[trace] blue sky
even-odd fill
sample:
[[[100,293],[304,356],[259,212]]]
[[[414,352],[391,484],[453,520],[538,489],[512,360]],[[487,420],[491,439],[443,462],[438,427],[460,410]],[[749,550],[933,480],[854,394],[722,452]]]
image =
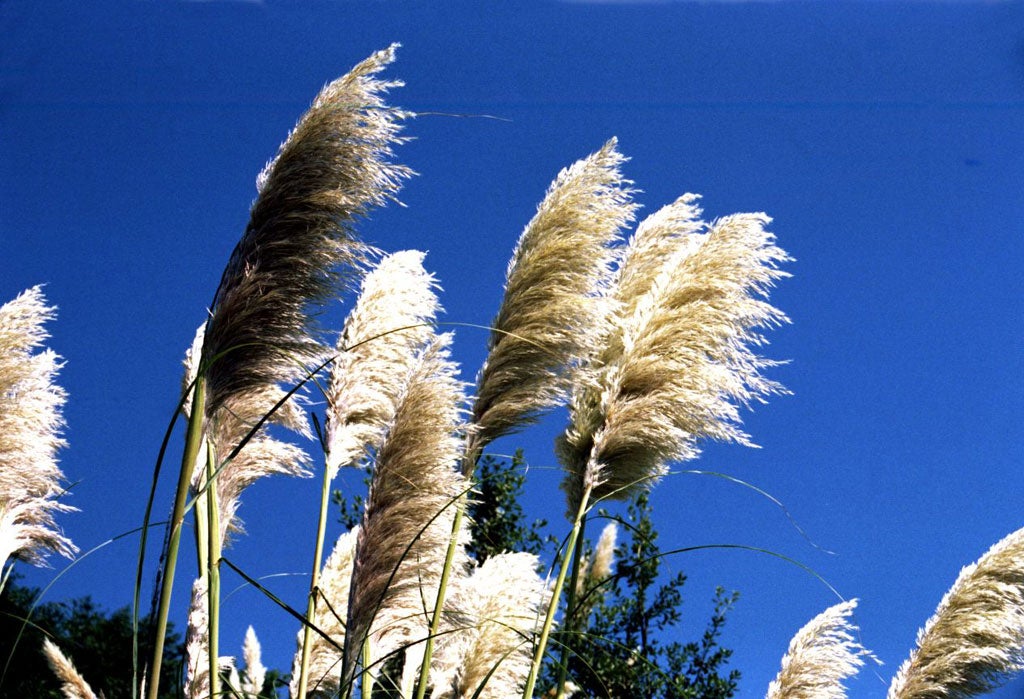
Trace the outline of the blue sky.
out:
[[[40,282],[60,309],[51,345],[67,359],[69,447],[62,460],[79,512],[61,521],[83,550],[138,526],[156,452],[179,391],[180,362],[247,218],[257,174],[320,87],[378,48],[403,43],[390,75],[406,81],[392,101],[415,112],[492,115],[500,119],[423,115],[411,121],[398,158],[419,172],[400,195],[405,205],[378,211],[363,228],[364,238],[385,250],[421,249],[444,287],[445,320],[487,324],[497,307],[506,262],[517,237],[557,171],[617,135],[647,213],[688,191],[701,193],[707,216],[766,210],[781,246],[797,259],[772,298],[794,321],[771,335],[770,357],[791,360],[772,374],[794,392],[744,416],[759,449],[710,445],[700,460],[680,467],[720,471],[751,482],[781,499],[817,549],[767,500],[720,479],[679,474],[662,481],[651,497],[664,548],[731,542],[771,549],[815,569],[846,597],[858,597],[863,642],[886,663],[877,672],[887,682],[958,570],[1024,522],[1022,461],[1024,268],[1024,6],[1011,2],[659,3],[523,3],[499,5],[403,3],[115,2],[56,4],[7,0],[0,13],[0,300]],[[715,584],[742,592],[723,637],[743,675],[740,696],[762,696],[794,631],[836,599],[822,583],[797,566],[750,552],[712,551],[672,556],[670,567],[686,571],[686,636],[700,634]],[[248,490],[241,511],[250,534],[227,552],[255,576],[306,571],[318,486],[314,481],[274,480]],[[136,541],[126,538],[86,558],[53,586],[51,599],[88,594],[111,608],[130,602]],[[271,666],[288,668],[296,624],[249,589],[228,597],[221,647],[239,648],[246,624],[255,624]],[[531,467],[527,488],[530,512],[557,521],[563,509],[550,444],[562,425],[557,417],[493,450],[525,447]],[[470,380],[483,357],[484,332],[459,328],[455,352]],[[882,696],[884,681],[867,669],[852,685],[852,697]],[[281,576],[267,582],[297,606],[304,578]],[[31,584],[46,584],[55,573],[19,567]],[[165,477],[156,511],[169,509],[173,476]]]

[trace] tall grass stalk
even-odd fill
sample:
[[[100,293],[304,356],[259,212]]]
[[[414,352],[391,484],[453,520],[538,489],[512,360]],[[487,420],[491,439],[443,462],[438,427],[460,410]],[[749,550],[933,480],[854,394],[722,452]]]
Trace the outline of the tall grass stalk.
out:
[[[592,489],[588,483],[579,499],[579,505],[573,522],[573,526],[560,559],[559,573],[553,587],[544,622],[535,649],[529,673],[523,693],[523,699],[532,699],[533,693],[545,655],[548,641],[553,626],[566,576],[570,567],[578,569],[580,560],[575,556],[575,552],[584,523],[589,504],[589,500]]]
[[[319,586],[321,565],[326,528],[327,510],[330,499],[330,490],[331,482],[329,469],[325,466],[321,486],[321,494],[314,554],[309,592],[307,599],[306,618],[310,623],[304,625],[301,644],[297,697],[305,697],[308,685],[309,663],[313,640],[313,630],[311,625],[315,617],[318,598],[320,594]]]
[[[208,617],[208,625],[207,630],[210,679],[210,692],[212,699],[220,695],[219,660],[220,578],[219,570],[222,546],[217,483],[215,479],[215,457],[212,449],[207,449],[207,470],[210,481],[206,488],[208,553],[206,574],[208,579],[207,589]]]
[[[166,559],[155,623],[154,649],[150,664],[147,687],[146,699],[157,699],[159,692],[160,677],[169,612],[186,504],[195,464],[203,443],[203,428],[206,400],[206,381],[201,370],[194,384],[181,467],[169,524],[170,532],[166,553]]]
[[[556,699],[564,699],[569,660],[572,653],[570,635],[582,629],[585,619],[578,618],[577,595],[580,585],[580,575],[583,564],[583,543],[575,547],[572,563],[570,584],[568,588],[563,623],[566,640],[562,644],[555,688],[556,692]],[[587,518],[585,514],[580,521],[578,538],[581,542],[585,541],[585,531]]]

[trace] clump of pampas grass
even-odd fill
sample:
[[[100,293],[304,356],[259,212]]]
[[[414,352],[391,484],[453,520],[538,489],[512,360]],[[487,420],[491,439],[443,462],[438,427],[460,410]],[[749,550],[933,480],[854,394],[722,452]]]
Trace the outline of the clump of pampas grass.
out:
[[[227,264],[211,305],[190,397],[191,413],[167,544],[167,569],[160,593],[152,674],[158,676],[188,487],[210,488],[205,511],[199,505],[197,521],[214,533],[204,546],[204,531],[199,532],[199,554],[209,580],[209,650],[213,659],[217,654],[219,544],[232,523],[239,492],[254,479],[271,472],[304,470],[303,455],[292,446],[258,435],[240,452],[243,441],[267,419],[266,397],[279,395],[281,385],[307,380],[310,365],[320,362],[324,353],[312,312],[347,286],[367,260],[371,249],[356,237],[353,224],[368,211],[394,197],[402,181],[411,174],[407,168],[389,162],[405,113],[386,104],[382,96],[398,83],[379,80],[376,76],[394,59],[395,45],[366,59],[341,78],[325,86],[257,180],[258,197],[251,208],[249,222]],[[158,687],[150,685],[148,699],[155,699]],[[217,692],[217,676],[212,676],[211,691]],[[207,469],[195,467],[203,462],[205,449]]]
[[[66,398],[65,390],[53,382],[62,364],[61,358],[50,349],[40,350],[48,335],[43,325],[55,316],[55,307],[48,306],[40,286],[25,291],[0,308],[0,589],[5,578],[2,574],[9,559],[17,557],[37,565],[44,565],[47,554],[56,553],[71,558],[78,550],[56,525],[53,515],[74,509],[58,501],[64,493],[61,483],[63,477],[56,460],[56,453],[66,445],[61,435],[64,424],[62,411]]]
[[[1024,528],[1009,535],[994,545],[976,562],[964,568],[931,617],[919,632],[916,647],[900,668],[890,687],[888,699],[958,699],[985,694],[999,687],[1012,675],[1024,670]]]
[[[797,632],[791,641],[787,652],[782,660],[780,672],[770,684],[766,699],[842,699],[847,695],[842,681],[856,674],[867,658],[874,657],[856,640],[857,628],[849,620],[857,603],[855,599],[832,606],[815,617]]]

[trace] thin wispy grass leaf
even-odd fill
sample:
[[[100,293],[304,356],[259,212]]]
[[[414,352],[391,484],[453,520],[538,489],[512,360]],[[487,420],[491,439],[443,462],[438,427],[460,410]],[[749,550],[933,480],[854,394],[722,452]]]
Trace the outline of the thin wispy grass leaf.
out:
[[[65,656],[58,646],[48,638],[43,639],[43,652],[51,669],[62,683],[61,691],[65,699],[97,699],[90,686],[74,666],[72,662]]]
[[[203,354],[210,365],[207,376],[209,387],[208,414],[213,414],[231,398],[300,378],[303,365],[321,354],[309,309],[335,297],[341,285],[350,282],[357,267],[365,262],[369,248],[357,239],[353,227],[368,211],[394,197],[409,169],[389,163],[404,113],[384,103],[384,94],[399,83],[380,80],[375,76],[394,60],[395,45],[371,56],[322,90],[258,180],[258,196],[251,210],[250,221],[227,266],[214,299]]]
[[[332,479],[340,467],[356,463],[368,450],[379,447],[386,428],[394,418],[397,399],[409,374],[411,364],[433,332],[430,326],[439,310],[436,279],[422,268],[424,253],[409,250],[386,256],[363,280],[359,297],[347,319],[336,348],[337,356],[332,366],[327,394],[327,414],[326,435],[328,479]]]
[[[699,455],[698,440],[709,439],[752,445],[740,427],[739,407],[785,390],[761,375],[761,370],[777,363],[756,355],[754,349],[766,342],[758,330],[785,322],[785,315],[764,300],[775,280],[786,275],[777,265],[789,259],[765,228],[768,218],[761,214],[732,215],[709,225],[706,233],[695,234],[693,197],[688,195],[642,224],[623,257],[618,276],[620,287],[611,291],[611,332],[602,351],[588,363],[589,377],[574,394],[570,409],[570,425],[556,447],[567,474],[562,485],[567,494],[570,514],[576,511],[583,493],[591,487],[593,499],[627,497],[636,487],[650,487],[666,470],[668,462],[691,459]]]
[[[797,632],[791,641],[787,652],[782,660],[780,672],[770,684],[766,699],[844,699],[847,695],[842,681],[855,675],[864,664],[866,658],[874,658],[856,639],[857,629],[849,620],[857,603],[854,599],[831,607],[815,617]]]
[[[601,291],[608,282],[613,253],[610,247],[633,217],[635,206],[630,199],[631,190],[619,171],[625,159],[616,149],[616,141],[612,138],[601,150],[563,170],[552,184],[538,210],[521,235],[508,267],[505,293],[489,340],[489,353],[479,377],[473,416],[476,449],[535,420],[543,411],[565,400],[575,379],[574,370],[583,358],[592,354],[602,330],[598,327],[605,316]]]
[[[337,696],[340,690],[340,677],[343,647],[345,638],[345,617],[347,613],[353,563],[359,527],[341,535],[324,564],[320,574],[319,593],[321,600],[310,623],[331,638],[336,645],[330,643],[318,634],[314,635],[310,652],[309,675],[312,679],[306,696],[321,699]],[[298,650],[294,656],[289,696],[295,699],[298,695],[298,683],[303,633],[300,629],[297,639]]]
[[[463,428],[464,385],[456,379],[456,365],[450,361],[447,348],[451,338],[448,334],[437,336],[420,356],[409,375],[392,424],[376,456],[362,527],[359,535],[353,571],[345,645],[348,662],[342,677],[351,680],[358,651],[368,637],[376,660],[403,646],[427,638],[459,497],[468,489],[468,483],[455,468],[463,445],[457,433]],[[468,563],[463,540],[469,534],[462,528],[452,573],[457,577],[464,574]]]
[[[36,286],[23,292],[13,300],[0,307],[0,573],[10,558],[17,557],[37,565],[43,565],[49,552],[72,557],[78,550],[56,525],[54,514],[75,510],[57,500],[64,493],[61,483],[63,476],[57,463],[56,453],[66,445],[61,435],[64,424],[62,410],[67,397],[65,391],[54,382],[62,363],[61,358],[49,349],[40,349],[48,336],[44,325],[55,316],[55,307],[47,305],[40,286]]]
[[[550,597],[550,590],[537,572],[537,556],[527,553],[507,553],[490,557],[464,581],[456,596],[456,602],[465,618],[468,626],[454,634],[452,642],[439,648],[431,674],[435,685],[433,696],[438,699],[501,699],[521,695],[532,660],[533,640],[539,628]]]
[[[916,647],[900,668],[888,692],[889,699],[958,699],[986,694],[999,687],[1024,668],[1024,528],[1009,535],[989,549],[978,561],[964,568],[931,617],[918,634]]]

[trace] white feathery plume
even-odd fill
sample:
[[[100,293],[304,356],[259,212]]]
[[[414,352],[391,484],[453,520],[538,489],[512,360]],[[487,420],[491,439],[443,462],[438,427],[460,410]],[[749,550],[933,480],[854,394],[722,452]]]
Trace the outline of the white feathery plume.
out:
[[[250,624],[246,632],[243,645],[243,659],[245,663],[244,678],[241,682],[240,688],[246,699],[258,699],[263,687],[266,677],[266,667],[262,664],[261,655],[261,647],[254,630]]]
[[[186,675],[183,695],[188,699],[210,699],[210,678],[209,627],[207,578],[202,577],[196,579],[193,584],[186,635],[185,655]],[[218,659],[218,666],[221,671],[226,670],[230,671],[235,669],[233,657],[221,655]],[[237,680],[232,686],[238,687]]]
[[[209,670],[210,666],[209,649],[208,622],[207,581],[206,577],[196,578],[193,584],[187,624],[185,653],[186,657],[186,675],[184,693],[188,699],[202,699],[210,694],[210,683]]]
[[[321,570],[319,588],[320,599],[311,623],[335,642],[331,644],[319,634],[314,634],[310,654],[309,675],[311,679],[307,697],[322,699],[337,696],[340,690],[340,677],[343,647],[345,636],[345,617],[347,613],[353,562],[359,527],[340,536]],[[294,657],[289,697],[297,699],[303,633],[300,629],[297,640],[298,649]]]
[[[64,492],[61,486],[62,474],[56,460],[57,451],[67,445],[60,435],[65,422],[61,413],[67,393],[53,381],[63,364],[60,357],[48,349],[37,351],[48,337],[44,324],[55,317],[55,307],[47,305],[40,286],[36,286],[23,292],[13,300],[0,307],[0,572],[9,559],[16,556],[36,565],[44,564],[47,553],[56,553],[71,558],[78,549],[61,533],[54,520],[55,513],[75,510],[57,500]]]
[[[61,691],[65,699],[98,699],[91,688],[72,663],[63,653],[57,645],[48,638],[44,638],[43,645],[43,652],[51,669],[62,683]]]
[[[338,340],[337,355],[331,368],[327,399],[326,443],[328,480],[332,480],[340,467],[355,464],[369,448],[377,448],[394,416],[396,400],[408,375],[411,363],[432,334],[431,326],[440,307],[434,290],[438,287],[435,278],[422,268],[423,253],[410,250],[386,256],[362,281],[361,292]]]
[[[631,190],[619,171],[625,159],[617,150],[614,138],[595,153],[563,170],[551,185],[538,210],[519,239],[508,268],[505,293],[490,335],[488,356],[480,372],[472,419],[477,428],[469,454],[495,439],[537,419],[541,412],[565,400],[575,380],[574,372],[582,359],[593,354],[604,331],[600,324],[606,316],[602,292],[610,277],[613,252],[610,245],[619,237],[621,229],[632,220],[635,206],[630,199]]]
[[[570,424],[556,448],[567,473],[563,483],[572,517],[586,488],[592,488],[591,501],[603,498],[625,499],[636,487],[649,487],[666,471],[668,461],[694,459],[699,453],[696,441],[707,438],[752,445],[740,428],[739,407],[785,389],[761,375],[760,370],[776,363],[756,355],[752,349],[767,342],[757,330],[787,321],[784,314],[763,300],[776,279],[787,276],[777,265],[789,259],[774,243],[774,236],[764,228],[769,219],[762,214],[735,214],[711,224],[705,234],[695,234],[693,197],[685,197],[645,222],[625,253],[618,275],[621,291],[612,291],[612,332],[603,351],[588,364],[589,377],[574,394],[570,409]]]
[[[594,552],[593,562],[590,568],[589,575],[590,588],[601,583],[611,575],[618,530],[617,522],[611,521],[603,529]]]
[[[916,647],[900,668],[890,687],[889,699],[916,699],[931,698],[958,699],[986,694],[1001,686],[1013,675],[1024,669],[1024,528],[999,541],[974,563],[964,568],[931,617],[918,633]]]
[[[448,357],[449,333],[438,336],[424,349],[411,371],[386,438],[377,453],[353,569],[345,644],[348,665],[342,674],[343,680],[352,681],[357,655],[368,637],[377,661],[403,646],[426,639],[453,526],[458,498],[468,490],[468,483],[455,468],[463,445],[457,434],[463,425],[464,385],[455,378],[457,367]],[[465,572],[469,560],[464,545],[469,533],[462,526],[451,574],[456,582]]]
[[[454,633],[455,640],[439,650],[432,668],[433,696],[439,699],[500,699],[521,695],[532,662],[533,641],[542,623],[551,592],[537,572],[537,556],[527,553],[506,553],[488,558],[461,587],[457,596],[460,610],[466,617],[466,628]]]
[[[791,641],[787,653],[782,660],[780,672],[770,684],[766,699],[842,699],[847,695],[842,681],[856,674],[867,658],[874,658],[855,638],[857,627],[848,621],[858,601],[852,600],[831,607],[815,617],[796,633]]]

